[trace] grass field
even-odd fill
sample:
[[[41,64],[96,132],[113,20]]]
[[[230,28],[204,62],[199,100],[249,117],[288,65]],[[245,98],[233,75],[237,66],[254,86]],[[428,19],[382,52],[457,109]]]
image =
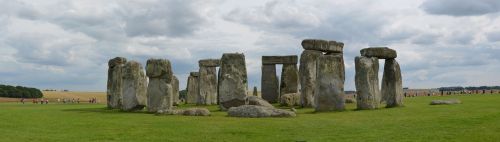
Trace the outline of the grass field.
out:
[[[0,141],[107,141],[252,141],[392,141],[500,141],[500,94],[489,95],[428,97],[405,98],[406,107],[363,111],[354,111],[354,104],[348,104],[349,110],[344,112],[314,113],[312,109],[298,109],[298,116],[294,118],[237,118],[227,117],[225,112],[217,111],[216,106],[209,106],[213,116],[205,117],[183,116],[157,116],[140,112],[132,113],[127,113],[116,110],[106,110],[104,104],[51,104],[47,105],[10,103],[0,103]],[[434,99],[447,99],[456,98],[462,100],[463,104],[438,106],[429,106],[429,102]],[[193,107],[187,105],[181,107]]]

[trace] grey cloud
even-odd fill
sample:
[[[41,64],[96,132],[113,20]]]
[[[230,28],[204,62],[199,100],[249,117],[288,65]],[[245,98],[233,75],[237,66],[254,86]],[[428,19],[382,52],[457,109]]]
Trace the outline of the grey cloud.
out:
[[[426,12],[430,14],[440,15],[459,16],[473,16],[499,12],[500,10],[500,1],[496,0],[425,0],[420,7]]]
[[[488,41],[493,42],[499,42],[500,40],[500,31],[497,31],[493,32],[487,33],[487,37]]]
[[[143,7],[135,7],[135,5],[125,5],[127,8],[123,15],[126,23],[125,30],[128,36],[171,36],[176,37],[189,35],[201,28],[199,27],[207,21],[198,10],[199,8],[200,1],[188,2],[180,0],[166,0],[168,1],[143,2]]]

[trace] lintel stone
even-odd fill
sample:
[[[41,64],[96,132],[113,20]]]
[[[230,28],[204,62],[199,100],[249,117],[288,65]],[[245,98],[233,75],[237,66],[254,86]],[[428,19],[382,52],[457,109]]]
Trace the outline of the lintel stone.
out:
[[[298,62],[298,56],[296,55],[288,55],[286,56],[262,56],[262,63],[263,65],[270,64],[297,64]]]

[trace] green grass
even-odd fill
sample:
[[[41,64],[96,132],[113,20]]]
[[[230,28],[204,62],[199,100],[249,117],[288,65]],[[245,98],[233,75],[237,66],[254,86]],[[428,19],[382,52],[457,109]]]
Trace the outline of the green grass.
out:
[[[354,111],[354,104],[347,105],[349,110],[344,112],[314,113],[312,109],[298,109],[298,116],[294,118],[237,118],[227,117],[225,112],[217,111],[216,105],[208,107],[212,112],[212,116],[208,117],[182,116],[156,116],[152,114],[138,113],[129,113],[104,109],[105,105],[75,104],[54,104],[46,105],[7,103],[0,103],[0,141],[110,141],[252,141],[392,141],[500,141],[500,94],[492,95],[459,96],[406,98],[405,107],[362,111]],[[428,105],[432,99],[459,98],[464,104],[452,105],[432,106]]]

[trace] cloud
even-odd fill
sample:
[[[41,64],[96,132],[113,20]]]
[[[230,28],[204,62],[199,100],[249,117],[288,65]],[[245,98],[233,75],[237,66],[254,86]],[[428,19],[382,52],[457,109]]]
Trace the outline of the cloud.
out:
[[[500,1],[496,0],[476,0],[472,1],[468,0],[427,0],[421,4],[421,8],[426,12],[430,14],[440,15],[459,16],[474,16],[495,13],[500,11]]]

